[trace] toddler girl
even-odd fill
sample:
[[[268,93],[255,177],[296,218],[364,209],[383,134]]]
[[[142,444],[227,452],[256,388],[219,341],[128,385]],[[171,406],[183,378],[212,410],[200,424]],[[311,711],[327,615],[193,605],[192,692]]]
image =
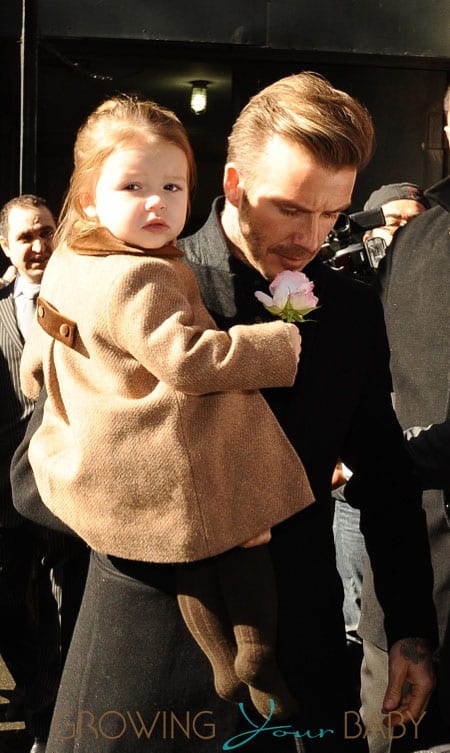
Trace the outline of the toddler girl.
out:
[[[277,321],[219,331],[201,302],[195,278],[174,242],[184,226],[195,169],[192,151],[185,132],[175,115],[151,102],[121,95],[102,104],[80,129],[75,146],[75,165],[57,236],[57,248],[48,264],[38,303],[38,323],[26,346],[22,366],[24,392],[35,398],[44,379],[48,395],[42,424],[30,442],[29,456],[44,503],[98,552],[112,556],[151,563],[175,563],[180,609],[189,628],[213,666],[217,693],[230,700],[245,700],[247,692],[262,715],[290,716],[297,708],[277,668],[274,653],[276,633],[276,594],[267,546],[270,528],[312,502],[312,494],[300,461],[257,388],[292,385],[296,371],[301,342],[296,326]]]

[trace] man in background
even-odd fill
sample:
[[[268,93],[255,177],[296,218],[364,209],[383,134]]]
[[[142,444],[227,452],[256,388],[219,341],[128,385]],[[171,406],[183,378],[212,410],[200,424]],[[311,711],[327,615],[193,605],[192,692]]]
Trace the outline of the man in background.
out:
[[[333,497],[335,501],[335,508],[333,525],[336,548],[337,567],[342,579],[344,588],[344,603],[343,607],[348,650],[355,704],[359,702],[360,686],[360,673],[362,657],[362,640],[358,633],[361,605],[361,594],[364,564],[366,552],[363,535],[360,530],[360,512],[345,502],[345,484],[351,477],[351,471],[340,463],[336,469],[333,479]],[[381,186],[372,192],[364,205],[364,211],[383,209],[385,225],[371,229],[364,234],[363,241],[376,237],[383,239],[388,248],[397,230],[429,208],[430,203],[419,186],[409,181]],[[376,283],[376,274],[372,278]]]
[[[375,228],[365,233],[364,240],[373,237],[382,237],[388,247],[391,243],[396,231],[430,207],[430,202],[421,187],[414,183],[408,182],[403,182],[384,185],[370,194],[364,205],[364,210],[368,211],[382,208],[385,220],[385,225]]]
[[[379,730],[368,736],[371,753],[386,753],[390,750],[408,752],[443,743],[450,749],[450,436],[450,315],[450,176],[426,192],[428,198],[437,204],[398,232],[393,245],[379,270],[386,321],[390,345],[395,409],[406,434],[407,446],[421,481],[434,573],[434,601],[438,615],[439,641],[438,683],[416,737],[412,729],[391,743]],[[384,703],[384,685],[389,669],[384,615],[376,597],[371,572],[364,573],[362,617],[359,630],[364,640],[364,659],[362,675],[362,693],[364,717],[367,721],[379,713]],[[450,86],[444,98],[445,132],[450,143]],[[404,698],[399,695],[399,707],[408,702],[408,688],[404,687]],[[408,558],[415,557],[412,547]]]
[[[45,547],[40,530],[20,516],[13,506],[10,479],[11,459],[24,434],[35,404],[23,395],[20,388],[19,367],[24,343],[34,316],[41,279],[52,250],[55,221],[43,198],[32,195],[21,195],[10,200],[0,211],[0,245],[16,272],[15,280],[0,289],[0,610],[0,653],[16,684],[3,718],[7,721],[24,720],[33,739],[31,753],[43,753],[60,674],[59,629],[57,607],[52,593],[49,569],[43,562]]]

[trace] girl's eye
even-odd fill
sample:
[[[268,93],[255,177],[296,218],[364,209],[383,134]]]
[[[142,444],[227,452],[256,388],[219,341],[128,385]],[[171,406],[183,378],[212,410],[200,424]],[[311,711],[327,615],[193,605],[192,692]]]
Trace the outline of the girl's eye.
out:
[[[164,190],[166,190],[172,192],[176,192],[181,190],[181,187],[176,184],[172,183],[169,183],[164,185]]]
[[[125,186],[124,185],[124,190],[129,191],[136,191],[140,189],[141,187],[139,184],[135,183],[130,183]]]

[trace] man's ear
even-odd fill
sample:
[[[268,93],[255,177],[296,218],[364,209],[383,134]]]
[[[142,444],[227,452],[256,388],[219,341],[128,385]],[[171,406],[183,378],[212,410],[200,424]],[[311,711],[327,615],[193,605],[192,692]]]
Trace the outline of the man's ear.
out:
[[[225,197],[230,203],[236,207],[239,206],[241,195],[242,197],[243,187],[240,180],[238,169],[234,163],[226,163],[224,170],[224,175],[223,184]]]
[[[9,246],[7,238],[4,236],[0,236],[0,246],[5,255],[9,258],[10,258]]]

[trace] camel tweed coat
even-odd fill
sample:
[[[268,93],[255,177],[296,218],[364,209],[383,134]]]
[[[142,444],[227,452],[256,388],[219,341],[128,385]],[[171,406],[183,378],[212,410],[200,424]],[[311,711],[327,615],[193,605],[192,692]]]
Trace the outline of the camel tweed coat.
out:
[[[48,394],[42,424],[30,442],[29,457],[44,504],[97,551],[125,558],[157,562],[181,562],[203,559],[227,550],[283,520],[312,502],[312,494],[302,464],[257,388],[292,385],[296,372],[296,359],[286,323],[277,321],[219,331],[201,302],[195,277],[175,247],[150,252],[128,247],[100,229],[73,249],[57,249],[48,263],[40,296],[77,325],[72,347],[51,336],[36,324],[25,348],[22,364],[22,384],[26,395],[36,398],[44,377]]]

